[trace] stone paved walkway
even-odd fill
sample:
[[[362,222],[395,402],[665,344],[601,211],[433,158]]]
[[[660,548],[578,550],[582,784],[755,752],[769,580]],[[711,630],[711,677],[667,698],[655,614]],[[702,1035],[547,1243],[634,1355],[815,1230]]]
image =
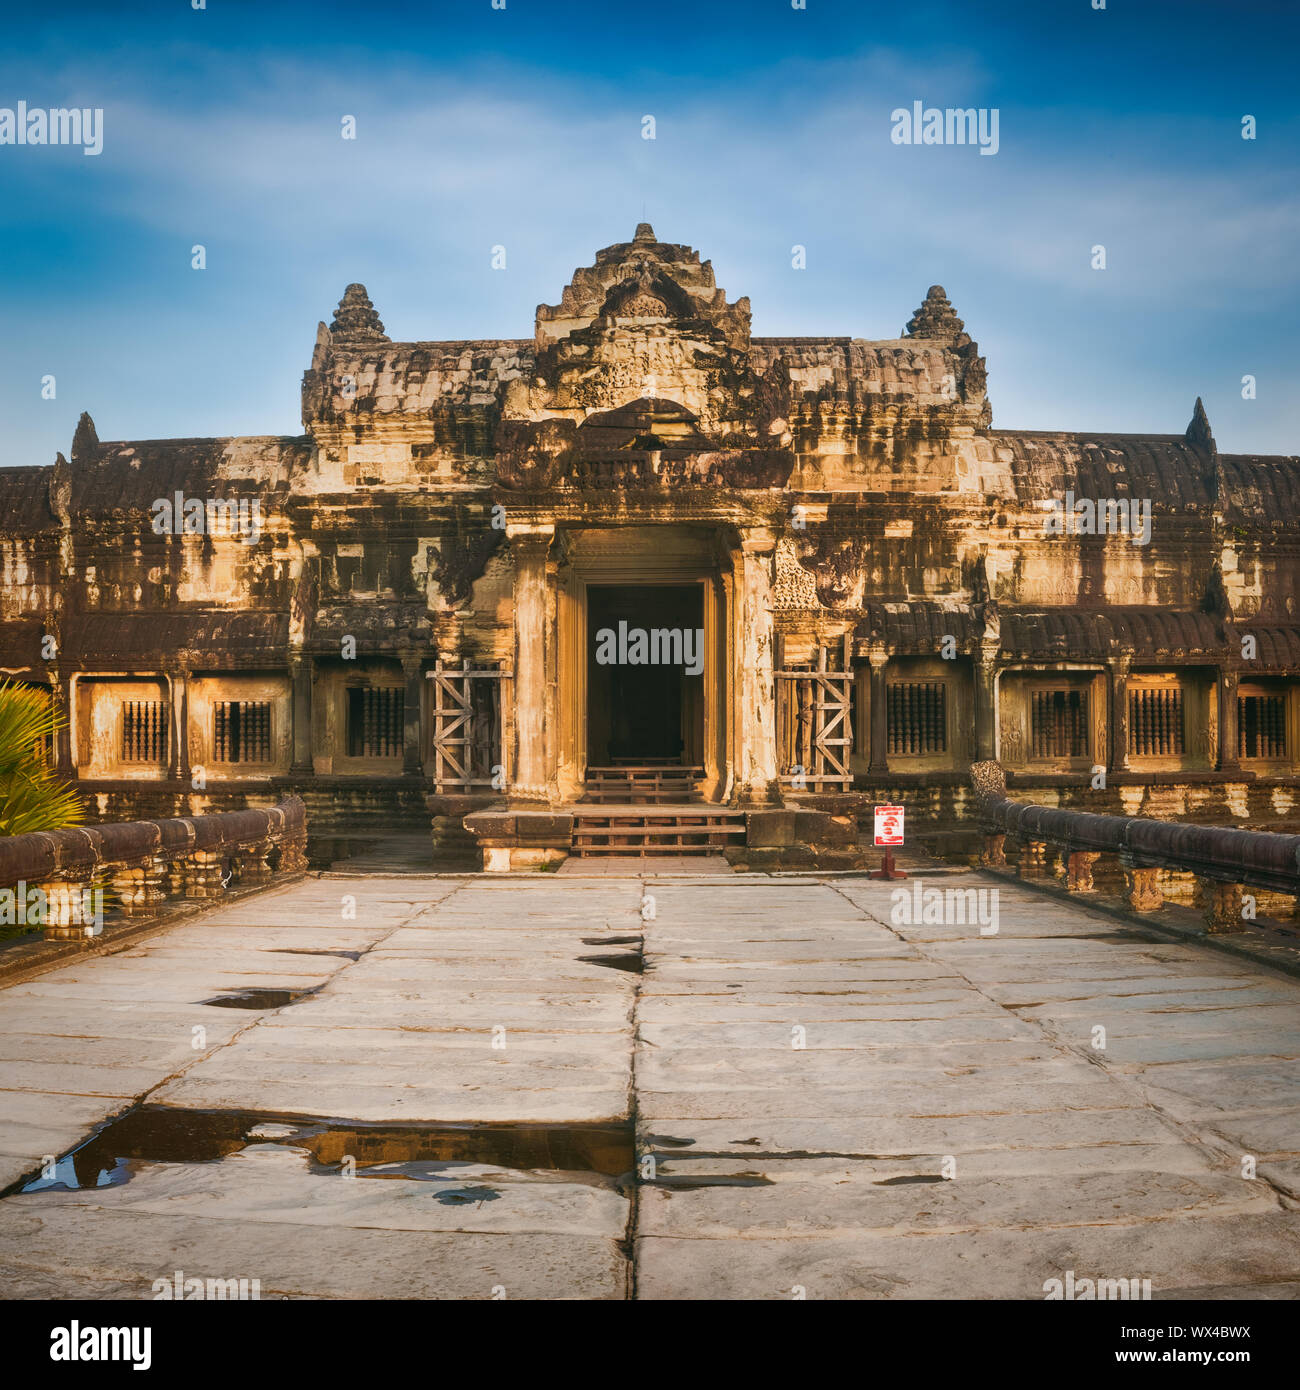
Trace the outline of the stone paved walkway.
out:
[[[997,935],[970,925],[891,924],[891,886],[856,877],[326,878],[309,880],[203,915],[118,954],[70,965],[0,992],[0,1175],[11,1184],[135,1103],[375,1124],[532,1122],[562,1128],[634,1120],[641,1180],[634,1186],[595,1171],[466,1161],[343,1174],[272,1131],[212,1162],[129,1161],[112,1186],[14,1193],[0,1203],[0,1296],[143,1296],[171,1273],[259,1279],[262,1297],[677,1298],[1040,1297],[1049,1278],[1150,1278],[1155,1296],[1298,1296],[1300,1277],[1300,983],[1195,945],[1167,944],[1108,917],[973,874],[930,874],[926,887],[1000,889]],[[239,1010],[200,1002],[244,988],[314,991],[281,1008]],[[628,956],[644,930],[644,974],[579,958]]]

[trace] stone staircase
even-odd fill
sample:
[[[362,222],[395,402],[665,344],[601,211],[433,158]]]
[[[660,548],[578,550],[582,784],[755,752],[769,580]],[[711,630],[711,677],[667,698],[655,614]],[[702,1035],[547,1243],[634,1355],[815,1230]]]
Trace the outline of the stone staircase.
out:
[[[695,785],[705,775],[702,767],[663,762],[588,768],[583,802],[591,804],[660,805],[680,805],[701,800]]]
[[[746,833],[745,812],[703,803],[678,805],[641,805],[622,808],[611,806],[579,806],[574,808],[571,853],[576,856],[650,857],[657,855],[718,855],[728,846],[744,846]]]

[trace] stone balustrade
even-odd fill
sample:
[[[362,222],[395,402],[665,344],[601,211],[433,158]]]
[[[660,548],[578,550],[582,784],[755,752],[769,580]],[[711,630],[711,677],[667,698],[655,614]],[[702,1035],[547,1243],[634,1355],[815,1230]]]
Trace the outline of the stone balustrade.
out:
[[[217,899],[236,884],[257,884],[306,869],[306,816],[303,802],[295,795],[271,807],[202,816],[79,827],[0,838],[0,889],[13,893],[18,901],[16,921],[43,926],[46,939],[73,940],[99,934],[105,905],[130,918],[154,913],[168,898]]]
[[[1094,892],[1093,868],[1102,855],[1116,855],[1123,875],[1125,898],[1132,911],[1145,914],[1160,911],[1166,897],[1161,875],[1195,875],[1208,931],[1215,933],[1240,932],[1254,915],[1252,890],[1290,896],[1300,910],[1300,836],[1058,809],[1008,800],[1003,771],[995,761],[973,764],[972,779],[984,841],[980,861],[982,867],[1005,868],[1008,864],[1007,840],[1013,841],[1012,863],[1022,878],[1060,878],[1069,892]]]

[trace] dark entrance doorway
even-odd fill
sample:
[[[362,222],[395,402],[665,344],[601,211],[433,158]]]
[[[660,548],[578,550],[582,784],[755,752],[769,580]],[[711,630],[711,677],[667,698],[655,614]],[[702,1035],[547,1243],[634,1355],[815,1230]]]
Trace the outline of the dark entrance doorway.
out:
[[[589,766],[650,765],[695,765],[701,761],[703,744],[703,597],[699,584],[671,586],[625,585],[588,587],[588,713],[587,746]]]

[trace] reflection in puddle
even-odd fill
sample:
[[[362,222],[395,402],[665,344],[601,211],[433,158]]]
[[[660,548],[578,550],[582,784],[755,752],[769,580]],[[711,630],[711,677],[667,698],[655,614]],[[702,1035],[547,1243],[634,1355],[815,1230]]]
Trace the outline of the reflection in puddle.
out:
[[[358,951],[338,949],[317,949],[305,947],[301,948],[272,948],[273,953],[281,953],[301,955],[341,957],[354,961],[358,960],[363,952]]]
[[[501,1194],[493,1189],[484,1187],[478,1188],[452,1190],[439,1193],[435,1195],[435,1200],[444,1205],[450,1206],[476,1204],[497,1199]]]
[[[578,960],[584,962],[632,973],[643,973],[644,965],[642,954],[638,953],[614,953],[602,955],[578,956]]]
[[[414,1179],[433,1182],[459,1179],[461,1186],[439,1195],[438,1200],[455,1206],[457,1193],[475,1203],[500,1196],[490,1187],[464,1187],[465,1174],[444,1171],[474,1164],[519,1171],[564,1172],[577,1181],[627,1178],[635,1165],[631,1122],[601,1125],[484,1125],[390,1126],[284,1118],[251,1112],[187,1110],[149,1104],[132,1109],[106,1124],[44,1172],[22,1184],[20,1191],[79,1190],[126,1183],[142,1162],[196,1164],[217,1162],[253,1144],[278,1144],[306,1152],[311,1173],[355,1172],[357,1177]]]
[[[692,1176],[663,1174],[656,1178],[654,1185],[665,1189],[689,1191],[717,1187],[756,1187],[773,1185],[773,1180],[761,1174],[747,1172],[737,1174]]]
[[[226,991],[215,997],[195,1002],[211,1006],[254,1010],[281,1008],[317,991],[318,987],[305,990],[275,989],[251,989]]]

